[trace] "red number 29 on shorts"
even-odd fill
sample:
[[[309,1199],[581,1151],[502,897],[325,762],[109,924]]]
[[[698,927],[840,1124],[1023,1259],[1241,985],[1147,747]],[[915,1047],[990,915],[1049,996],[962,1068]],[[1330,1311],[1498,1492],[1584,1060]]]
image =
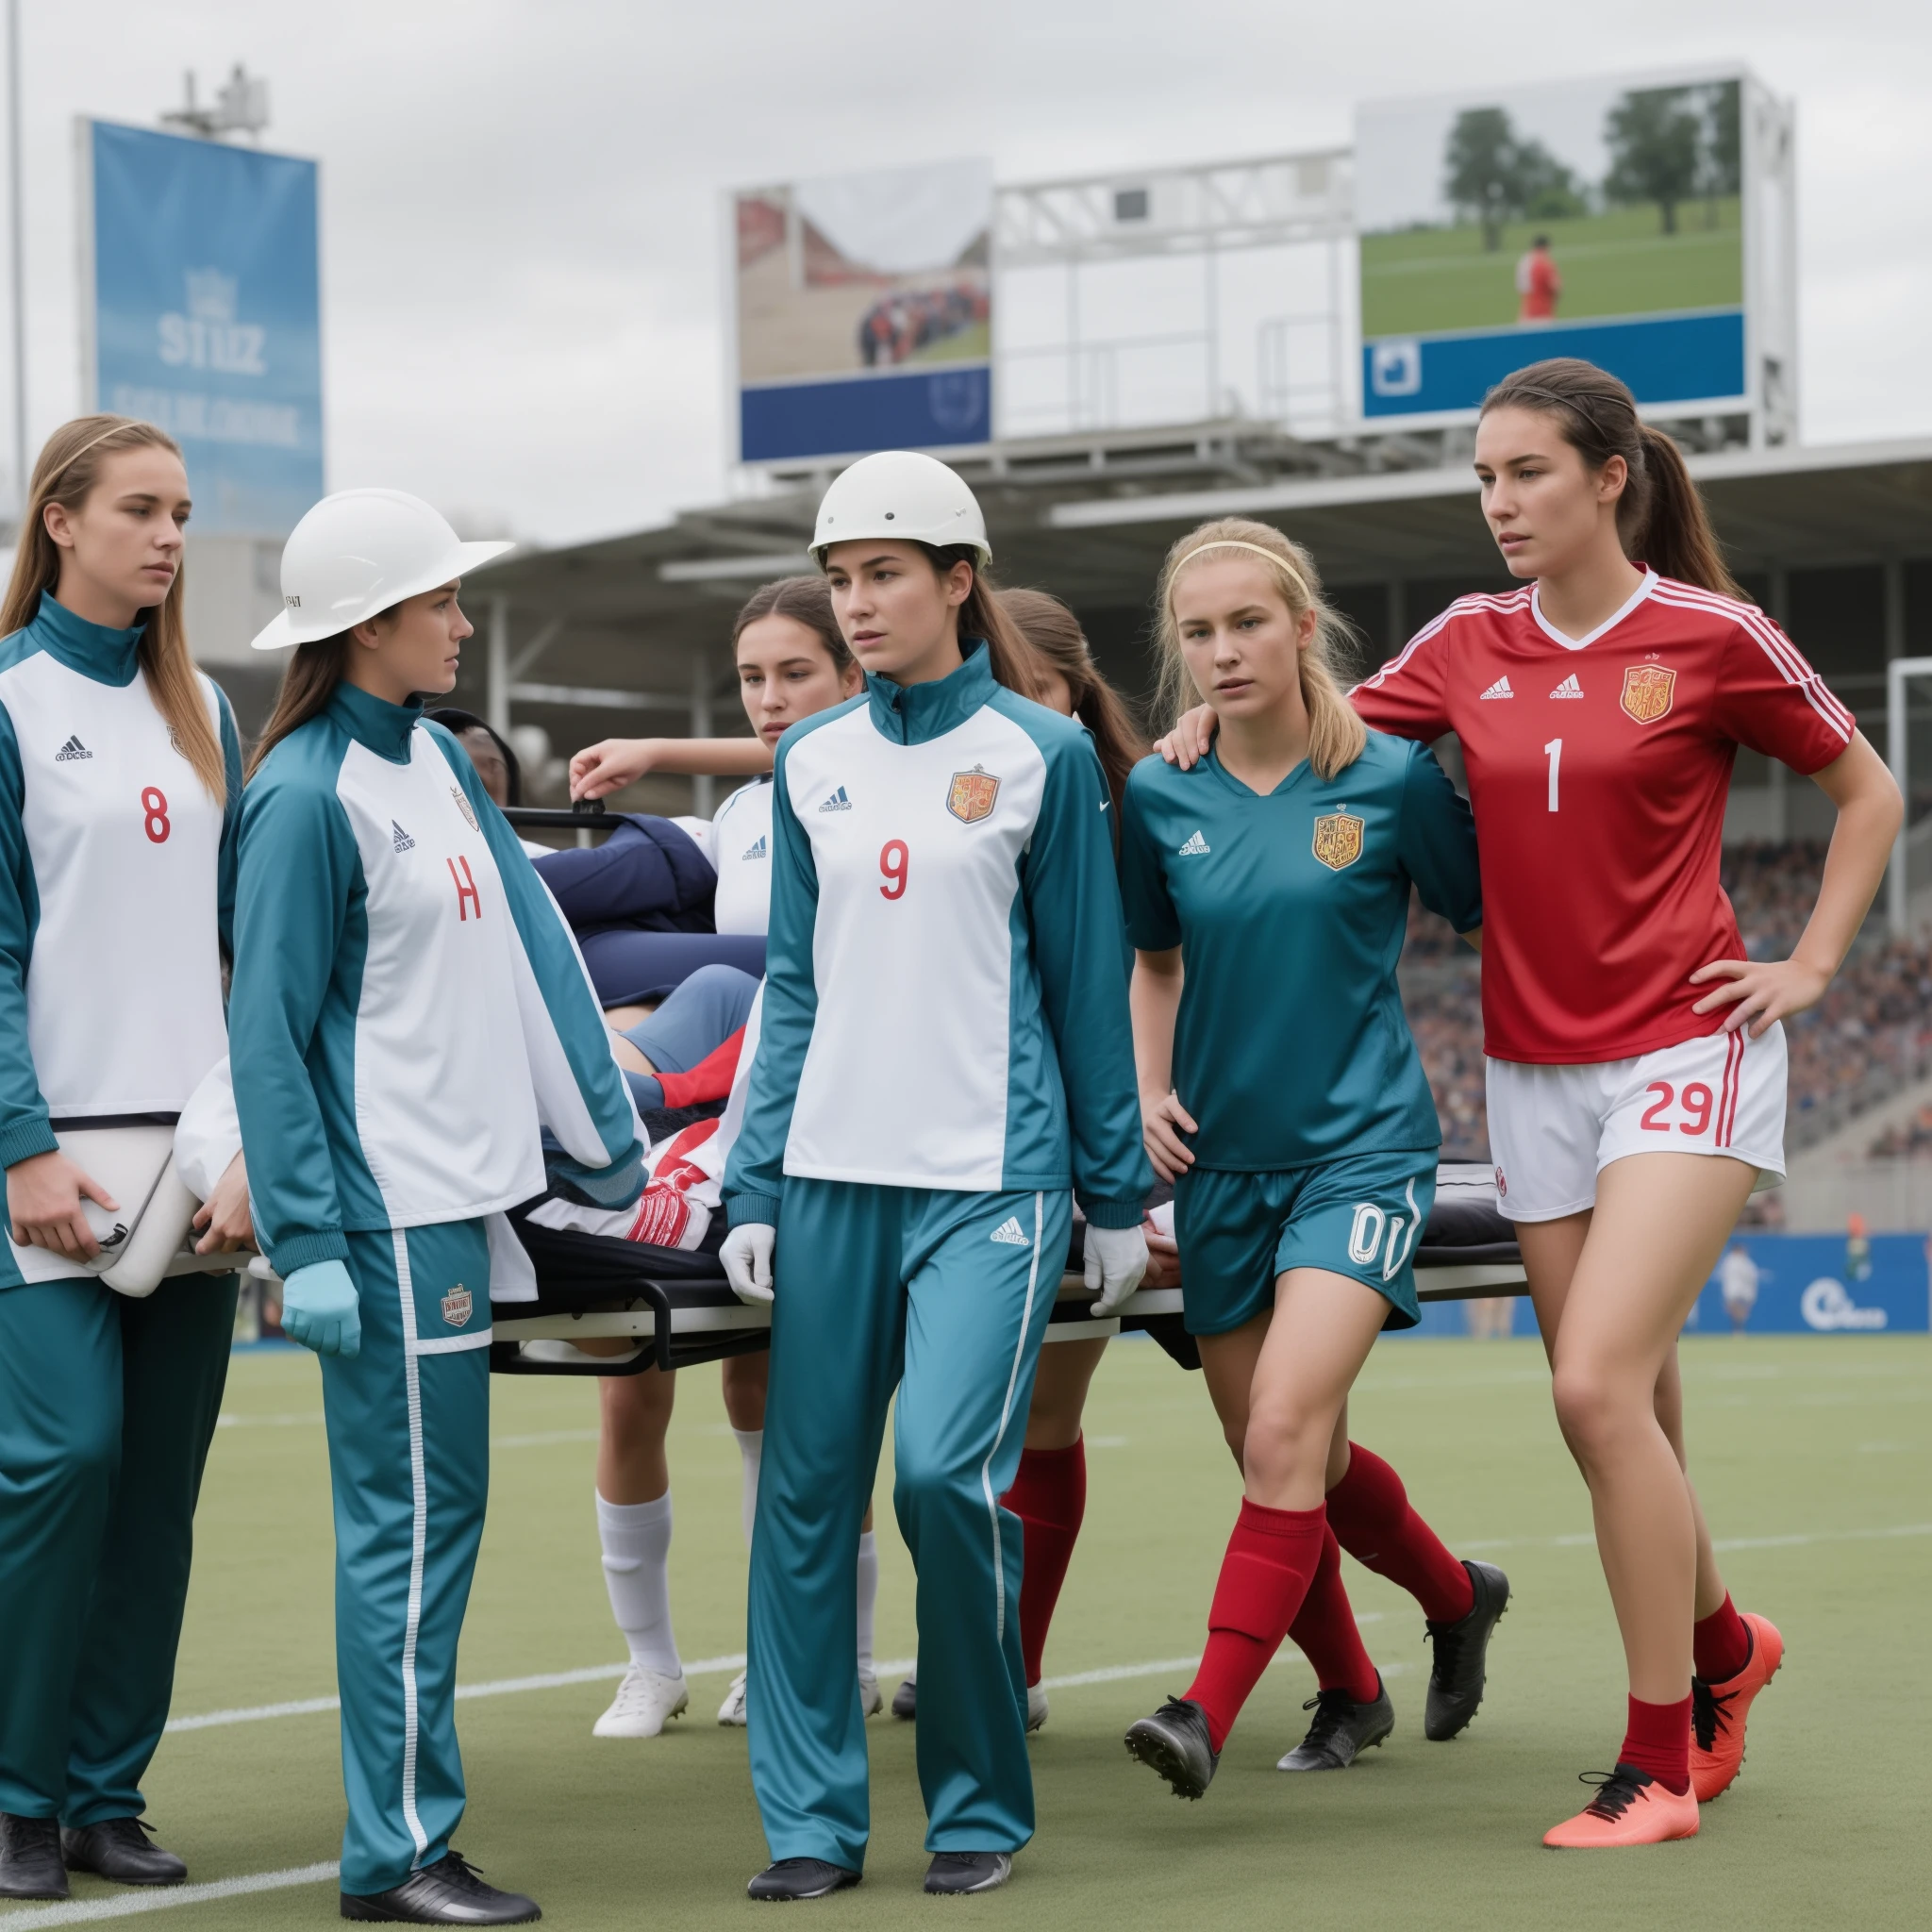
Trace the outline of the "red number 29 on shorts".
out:
[[[909,866],[908,848],[903,840],[893,839],[885,843],[879,856],[879,869],[886,881],[879,889],[882,897],[890,901],[895,901],[903,897],[907,889]]]
[[[1668,1134],[1674,1124],[1660,1117],[1676,1102],[1680,1103],[1686,1118],[1675,1124],[1681,1133],[1694,1137],[1704,1135],[1710,1124],[1715,1100],[1711,1090],[1706,1083],[1694,1082],[1685,1085],[1679,1096],[1669,1082],[1655,1081],[1645,1091],[1656,1098],[1640,1119],[1640,1129]]]
[[[140,796],[144,817],[144,830],[149,841],[158,844],[165,842],[170,836],[171,826],[165,794],[156,786],[143,787]]]

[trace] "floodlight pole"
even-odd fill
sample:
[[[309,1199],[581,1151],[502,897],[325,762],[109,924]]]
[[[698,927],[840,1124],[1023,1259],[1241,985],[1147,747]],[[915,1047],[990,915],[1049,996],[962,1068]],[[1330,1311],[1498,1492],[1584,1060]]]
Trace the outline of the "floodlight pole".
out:
[[[24,215],[22,167],[22,103],[19,0],[8,0],[8,33],[11,288],[14,412],[14,447],[19,516],[25,518],[28,495],[27,451]]]
[[[1887,667],[1888,731],[1888,763],[1906,803],[1906,820],[1890,852],[1888,874],[1888,919],[1891,935],[1904,938],[1907,930],[1909,908],[1908,850],[1910,797],[1909,779],[1909,745],[1907,711],[1908,682],[1912,677],[1932,677],[1932,657],[1891,658]]]

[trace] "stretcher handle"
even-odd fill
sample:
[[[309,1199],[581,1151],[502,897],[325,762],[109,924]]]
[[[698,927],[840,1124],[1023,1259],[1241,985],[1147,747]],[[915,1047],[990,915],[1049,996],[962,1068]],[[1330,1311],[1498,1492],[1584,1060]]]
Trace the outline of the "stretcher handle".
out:
[[[610,833],[623,822],[623,815],[608,813],[602,799],[578,800],[568,809],[524,807],[505,807],[503,814],[511,826],[575,830],[587,833]]]

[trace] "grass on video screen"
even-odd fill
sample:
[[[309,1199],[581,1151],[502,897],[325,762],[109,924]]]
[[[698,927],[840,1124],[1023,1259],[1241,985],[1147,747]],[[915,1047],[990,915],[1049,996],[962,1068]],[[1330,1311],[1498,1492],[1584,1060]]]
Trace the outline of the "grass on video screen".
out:
[[[1513,222],[1502,226],[1500,247],[1486,250],[1482,225],[1473,223],[1366,235],[1360,241],[1362,331],[1366,339],[1509,325],[1518,320],[1517,263],[1535,237],[1546,235],[1563,285],[1555,323],[1736,305],[1742,301],[1742,236],[1740,200],[1736,195],[1681,205],[1677,233],[1664,234],[1657,206],[1644,204],[1578,217]]]

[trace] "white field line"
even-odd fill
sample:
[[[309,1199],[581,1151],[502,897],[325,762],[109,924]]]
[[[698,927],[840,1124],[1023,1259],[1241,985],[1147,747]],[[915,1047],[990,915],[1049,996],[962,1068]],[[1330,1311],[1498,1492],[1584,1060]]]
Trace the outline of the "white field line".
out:
[[[1890,1541],[1932,1537],[1932,1523],[1873,1528],[1713,1540],[1713,1549],[1720,1553],[1762,1549],[1801,1548],[1845,1541]],[[1450,1539],[1456,1547],[1463,1550],[1494,1551],[1534,1548],[1594,1548],[1593,1533],[1574,1533],[1553,1538],[1473,1540]]]
[[[218,1901],[249,1894],[334,1881],[339,1877],[339,1865],[332,1861],[277,1871],[240,1875],[217,1881],[119,1893],[110,1897],[74,1901],[0,1915],[0,1925],[11,1932],[33,1932],[33,1928],[62,1926]]]

